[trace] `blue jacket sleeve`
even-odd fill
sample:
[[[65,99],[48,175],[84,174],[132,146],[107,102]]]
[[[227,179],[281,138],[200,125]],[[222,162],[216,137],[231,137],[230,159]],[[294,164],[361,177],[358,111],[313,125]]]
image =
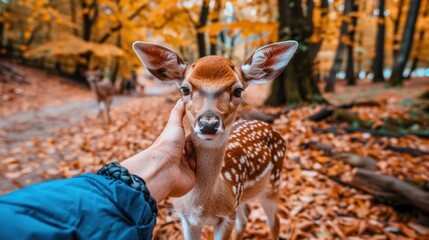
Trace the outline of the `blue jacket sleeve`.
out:
[[[145,199],[143,193],[135,190],[121,181],[93,174],[85,174],[73,178],[58,180],[32,185],[0,197],[0,239],[135,239],[151,239],[153,229],[156,223],[157,209],[156,204],[152,197],[153,204],[148,203]]]

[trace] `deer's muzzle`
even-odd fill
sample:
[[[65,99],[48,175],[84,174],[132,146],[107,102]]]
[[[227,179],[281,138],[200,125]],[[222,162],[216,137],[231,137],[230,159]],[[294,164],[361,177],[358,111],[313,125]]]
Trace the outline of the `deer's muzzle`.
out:
[[[220,129],[220,118],[212,111],[207,111],[201,115],[197,120],[198,128],[201,134],[210,134],[208,135],[216,134]]]

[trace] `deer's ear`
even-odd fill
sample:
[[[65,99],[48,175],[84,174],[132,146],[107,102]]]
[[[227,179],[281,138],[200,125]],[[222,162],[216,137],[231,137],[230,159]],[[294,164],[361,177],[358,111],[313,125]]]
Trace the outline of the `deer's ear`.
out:
[[[256,83],[264,83],[275,79],[284,69],[289,62],[298,47],[298,43],[295,41],[286,41],[267,45],[258,49],[249,57],[242,63],[241,68],[244,78],[247,82]]]
[[[139,58],[148,70],[157,78],[163,81],[181,81],[183,80],[187,64],[173,51],[165,47],[159,45],[143,42],[135,42],[132,47],[137,54]]]

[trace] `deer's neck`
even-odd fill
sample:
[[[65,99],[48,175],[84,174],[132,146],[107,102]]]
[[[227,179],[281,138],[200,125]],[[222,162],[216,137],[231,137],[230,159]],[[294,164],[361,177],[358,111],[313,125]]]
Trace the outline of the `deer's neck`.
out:
[[[228,130],[221,134],[216,140],[208,141],[199,139],[196,135],[193,135],[194,147],[195,153],[196,151],[197,162],[196,183],[192,191],[190,192],[193,196],[194,200],[209,197],[212,193],[214,188],[218,183],[219,175],[221,171],[224,159],[225,152],[230,130]]]

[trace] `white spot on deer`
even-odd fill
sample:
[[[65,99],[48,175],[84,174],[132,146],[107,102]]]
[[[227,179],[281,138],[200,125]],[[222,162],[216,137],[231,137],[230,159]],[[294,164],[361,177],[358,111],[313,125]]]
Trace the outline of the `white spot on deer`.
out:
[[[258,177],[259,179],[263,177],[273,168],[273,164],[270,162],[264,170]]]
[[[100,102],[99,105],[99,109],[104,110],[106,110],[107,107],[105,102]]]
[[[229,172],[225,172],[224,174],[227,179],[230,180],[232,179],[231,174]]]
[[[253,186],[255,183],[255,182],[256,181],[250,180],[246,182],[245,181],[244,186],[245,188]]]

